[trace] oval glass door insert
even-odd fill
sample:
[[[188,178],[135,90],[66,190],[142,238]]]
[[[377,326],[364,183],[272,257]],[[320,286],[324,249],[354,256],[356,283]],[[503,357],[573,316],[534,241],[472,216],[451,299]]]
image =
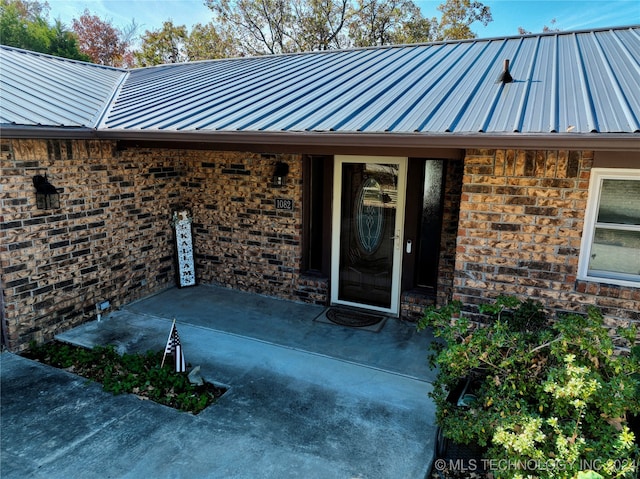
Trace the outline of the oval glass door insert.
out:
[[[370,254],[374,252],[381,243],[384,227],[383,192],[380,184],[373,178],[368,178],[361,184],[355,207],[355,219],[358,243],[360,247],[365,253]]]

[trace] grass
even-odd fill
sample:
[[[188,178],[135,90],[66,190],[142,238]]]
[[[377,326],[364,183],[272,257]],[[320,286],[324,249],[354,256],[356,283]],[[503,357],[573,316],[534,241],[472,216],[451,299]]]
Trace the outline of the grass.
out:
[[[191,384],[186,373],[176,373],[171,366],[172,361],[166,361],[164,367],[160,367],[163,353],[150,351],[144,354],[118,354],[113,346],[101,346],[90,349],[54,341],[40,345],[33,343],[23,356],[73,373],[102,384],[104,390],[116,394],[130,393],[182,411],[197,414],[216,401],[227,389],[206,382],[200,386]]]

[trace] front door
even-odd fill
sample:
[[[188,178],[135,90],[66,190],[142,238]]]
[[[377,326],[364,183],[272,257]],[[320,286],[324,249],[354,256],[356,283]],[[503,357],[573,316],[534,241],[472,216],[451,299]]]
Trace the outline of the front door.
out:
[[[334,181],[331,296],[331,303],[360,307],[398,316],[399,309],[405,189],[407,158],[393,157],[335,156]]]

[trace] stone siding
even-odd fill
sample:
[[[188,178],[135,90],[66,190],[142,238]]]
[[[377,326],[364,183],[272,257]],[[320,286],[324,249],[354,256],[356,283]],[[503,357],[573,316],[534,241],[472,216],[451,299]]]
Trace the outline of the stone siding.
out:
[[[625,324],[630,321],[640,322],[640,289],[577,281],[578,259],[594,153],[587,151],[468,150],[465,160],[454,284],[454,298],[462,301],[471,313],[476,312],[475,305],[502,294],[538,300],[551,312],[585,311],[587,304],[600,307],[611,324]]]

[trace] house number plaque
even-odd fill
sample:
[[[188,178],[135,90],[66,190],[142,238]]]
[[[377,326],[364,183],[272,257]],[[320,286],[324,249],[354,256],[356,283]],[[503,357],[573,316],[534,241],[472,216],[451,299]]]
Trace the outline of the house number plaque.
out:
[[[182,287],[195,285],[195,270],[193,248],[192,230],[191,226],[192,220],[191,213],[185,209],[183,210],[173,211],[172,222],[175,232],[177,260],[178,286]]]
[[[281,198],[277,198],[279,199],[275,199],[275,205],[276,209],[281,210],[293,210],[293,200],[289,199]]]

